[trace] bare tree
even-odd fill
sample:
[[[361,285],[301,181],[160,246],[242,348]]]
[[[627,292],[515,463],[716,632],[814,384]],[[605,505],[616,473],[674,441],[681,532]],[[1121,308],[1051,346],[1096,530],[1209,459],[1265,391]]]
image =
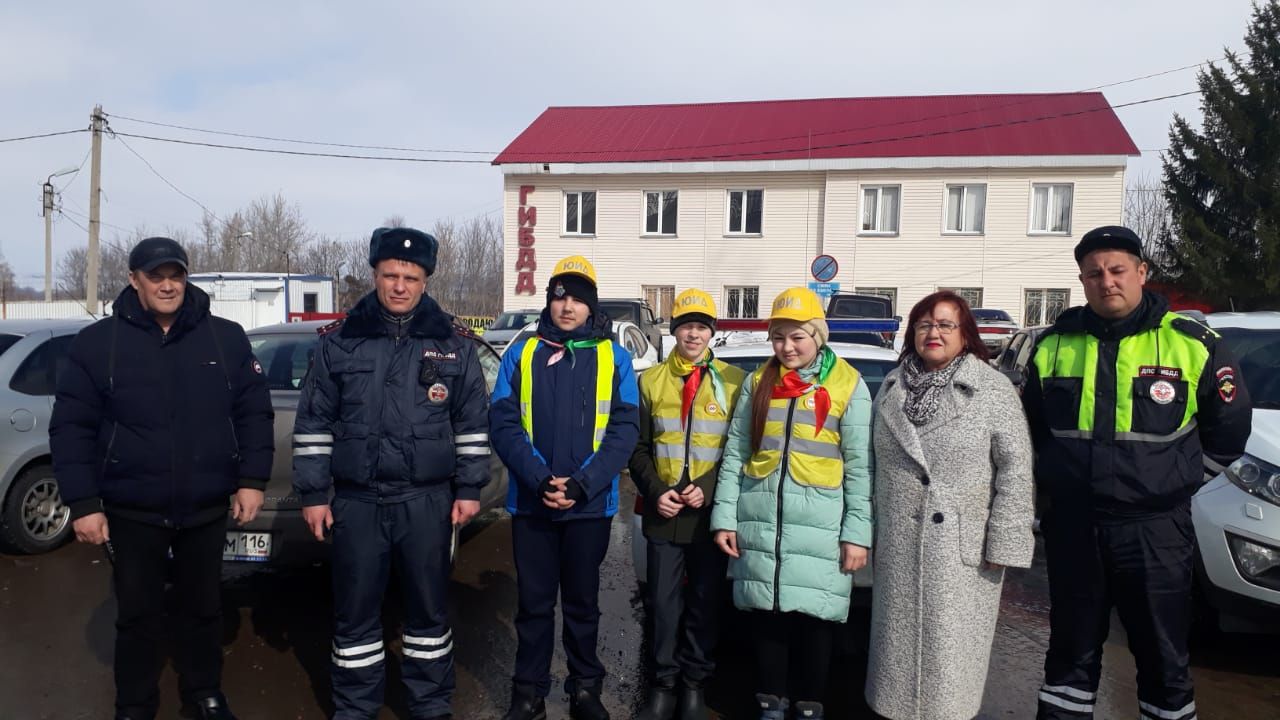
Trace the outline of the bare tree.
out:
[[[383,223],[383,227],[394,228],[402,228],[409,227],[405,218],[399,214],[394,214],[385,219]]]
[[[113,239],[103,243],[101,248],[98,277],[100,297],[105,300],[112,300],[128,284],[128,249],[136,242],[131,238],[126,238],[116,235]],[[77,247],[69,250],[59,259],[56,283],[59,297],[63,299],[85,300],[87,293],[88,255],[86,247]],[[142,235],[141,231],[136,231],[139,240]]]
[[[1124,225],[1137,233],[1143,242],[1143,252],[1152,268],[1153,274],[1160,276],[1167,266],[1167,260],[1163,245],[1171,230],[1171,217],[1163,186],[1159,180],[1144,174],[1136,177],[1125,190]]]
[[[450,219],[438,220],[432,230],[440,244],[436,270],[429,283],[431,293],[446,310],[457,315],[486,316],[496,315],[501,309],[502,251],[501,224],[492,215],[482,215],[460,223]]]

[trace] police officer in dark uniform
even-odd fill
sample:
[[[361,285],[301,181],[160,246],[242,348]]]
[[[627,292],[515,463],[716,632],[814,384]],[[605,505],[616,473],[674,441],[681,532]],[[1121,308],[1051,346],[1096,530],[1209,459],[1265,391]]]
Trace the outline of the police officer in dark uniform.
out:
[[[1113,604],[1125,628],[1136,663],[1140,717],[1149,720],[1192,720],[1197,717],[1187,651],[1195,538],[1189,501],[1209,472],[1214,475],[1242,455],[1251,427],[1251,406],[1235,359],[1212,329],[1168,310],[1167,299],[1143,289],[1148,270],[1137,235],[1125,227],[1105,226],[1087,233],[1074,250],[1088,306],[1066,310],[1040,339],[1028,371],[1024,401],[1037,453],[1036,479],[1046,487],[1052,504],[1042,521],[1051,595],[1051,634],[1037,716],[1042,720],[1093,717],[1101,665],[1101,654]]]
[[[372,233],[369,256],[376,290],[360,300],[344,320],[324,328],[300,397],[293,438],[294,487],[301,499],[307,525],[318,541],[332,528],[333,542],[332,574],[335,624],[331,657],[335,719],[375,718],[383,705],[385,648],[380,616],[384,592],[393,563],[402,584],[405,615],[402,672],[413,719],[451,717],[450,702],[454,687],[453,638],[446,616],[446,593],[455,531],[478,513],[480,492],[488,479],[488,393],[471,331],[457,323],[426,293],[427,279],[435,269],[438,244],[433,236],[410,228],[379,228]],[[331,476],[336,490],[330,501]]]

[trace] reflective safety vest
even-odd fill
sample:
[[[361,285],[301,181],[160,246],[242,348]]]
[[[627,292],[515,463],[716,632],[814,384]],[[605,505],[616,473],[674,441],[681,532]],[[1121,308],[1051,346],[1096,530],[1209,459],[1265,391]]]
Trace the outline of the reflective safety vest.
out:
[[[612,340],[600,339],[593,346],[596,352],[596,409],[593,439],[593,451],[598,450],[603,440],[610,416],[613,386],[614,357]],[[526,342],[522,350],[520,364],[520,403],[521,423],[531,443],[533,442],[533,415],[532,408],[533,386],[533,359],[535,351],[541,340],[535,336]],[[562,362],[572,361],[567,356]]]
[[[824,385],[830,396],[830,409],[821,429],[816,427],[815,396],[816,387],[798,398],[771,398],[760,446],[743,468],[744,475],[757,479],[767,478],[786,458],[783,468],[798,484],[822,488],[839,488],[844,481],[844,459],[840,442],[839,423],[860,380],[857,370],[843,360],[837,360]],[[763,366],[753,374],[753,392],[771,392],[771,388],[761,388],[759,384]]]
[[[724,396],[730,407],[723,407],[716,399],[710,373],[704,370],[690,412],[688,427],[684,427],[681,420],[682,396],[685,379],[673,370],[674,351],[667,361],[646,371],[641,377],[640,391],[649,408],[653,430],[653,452],[656,472],[669,487],[675,487],[686,477],[699,478],[714,470],[722,455],[733,410],[732,406],[745,375],[742,371],[719,360],[712,361],[724,382]]]
[[[1175,328],[1173,322],[1191,322],[1173,312],[1165,314],[1156,328],[1120,339],[1113,376],[1109,368],[1098,368],[1099,340],[1089,333],[1053,334],[1039,342],[1034,361],[1041,385],[1045,418],[1053,437],[1088,440],[1100,435],[1120,441],[1162,443],[1174,441],[1196,429],[1197,391],[1210,351],[1201,340]],[[1098,428],[1098,422],[1108,420],[1114,404],[1114,426]],[[1115,382],[1114,393],[1099,387],[1098,382]]]

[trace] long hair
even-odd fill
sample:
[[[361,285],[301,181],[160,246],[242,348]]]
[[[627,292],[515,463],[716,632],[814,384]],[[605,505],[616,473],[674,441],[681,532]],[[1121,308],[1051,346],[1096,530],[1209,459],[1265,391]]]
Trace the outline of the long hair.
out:
[[[753,388],[753,394],[751,400],[752,413],[751,418],[751,448],[753,453],[758,452],[762,440],[773,389],[781,374],[779,361],[776,355],[771,355],[763,367],[759,381]]]
[[[913,356],[919,357],[915,344],[915,325],[924,316],[930,314],[939,303],[946,302],[953,304],[957,309],[958,330],[963,342],[962,353],[972,354],[978,359],[985,361],[989,359],[990,353],[981,338],[977,325],[967,301],[952,291],[942,290],[931,294],[920,300],[910,312],[902,349],[899,360],[901,362]]]

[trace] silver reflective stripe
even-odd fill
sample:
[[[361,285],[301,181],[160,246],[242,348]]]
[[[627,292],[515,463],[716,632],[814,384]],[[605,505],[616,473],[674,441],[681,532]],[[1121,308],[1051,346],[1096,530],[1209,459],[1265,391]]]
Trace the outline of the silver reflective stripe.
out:
[[[773,422],[777,422],[786,423],[788,409],[785,405],[780,407],[770,405],[766,417],[766,421]]]
[[[487,446],[465,446],[465,447],[456,447],[456,455],[490,455],[492,450]]]
[[[459,444],[481,442],[487,442],[489,438],[488,433],[476,433],[472,434],[454,435],[454,443]]]
[[[1072,702],[1046,692],[1042,691],[1038,694],[1040,702],[1050,704],[1071,711],[1081,713],[1092,713],[1094,709],[1093,703],[1083,704]]]
[[[383,642],[380,640],[375,642],[364,645],[343,649],[334,644],[331,648],[335,656],[348,657],[365,654],[383,648]]]
[[[692,422],[691,428],[692,432],[697,433],[716,435],[724,435],[728,432],[729,422],[725,420],[702,419],[695,417]]]
[[[682,432],[683,428],[680,419],[676,418],[654,417],[652,419],[655,429],[659,432]]]
[[[1205,467],[1209,473],[1215,475],[1224,471],[1226,467],[1206,456],[1204,456],[1203,461]]]
[[[1093,431],[1079,430],[1065,430],[1051,429],[1050,431],[1053,436],[1057,438],[1074,439],[1091,439],[1093,435]]]
[[[611,409],[611,400],[603,400],[597,402],[597,414],[609,414]]]
[[[339,667],[346,668],[355,668],[366,667],[383,661],[385,657],[385,652],[381,651],[374,655],[368,657],[355,660],[344,660],[335,655],[332,659],[333,664]]]
[[[1086,701],[1094,701],[1096,698],[1096,692],[1089,692],[1068,686],[1057,686],[1043,685],[1041,690],[1055,693],[1076,699]]]
[[[594,440],[598,443],[602,443],[605,436],[606,431],[604,428],[595,431]]]
[[[406,645],[403,649],[403,653],[406,658],[410,658],[424,660],[430,660],[439,658],[449,654],[452,650],[452,642],[441,649],[429,651],[415,650]]]
[[[447,630],[444,635],[437,637],[419,637],[406,634],[402,634],[402,641],[407,644],[419,645],[429,647],[444,645],[451,639],[451,630]]]
[[[782,450],[784,442],[782,437],[768,435],[761,438],[760,447],[761,450]]]
[[[790,447],[794,451],[813,456],[834,459],[842,459],[842,455],[840,447],[836,444],[813,440],[798,438],[793,436],[791,440]]]
[[[1162,709],[1149,703],[1139,701],[1140,709],[1143,715],[1160,720],[1190,720],[1194,715],[1196,708],[1194,701],[1189,703],[1181,709],[1172,711]],[[1191,712],[1191,717],[1186,715]]]
[[[689,457],[696,460],[714,463],[720,459],[722,452],[721,448],[700,447],[690,445]],[[654,447],[654,455],[661,458],[684,459],[683,446],[663,443],[656,443]]]
[[[1197,422],[1193,418],[1187,425],[1172,433],[1160,435],[1160,434],[1129,432],[1121,432],[1116,434],[1116,439],[1121,440],[1137,442],[1164,443],[1171,442],[1189,433],[1197,427]]]
[[[332,446],[309,446],[307,447],[302,447],[294,448],[293,455],[297,456],[314,455],[332,455]]]
[[[317,434],[293,434],[293,441],[300,443],[308,443],[333,442],[334,438],[332,434],[328,433],[319,433]]]
[[[804,423],[810,425],[816,425],[816,411],[797,407],[792,420],[797,423]],[[838,432],[838,428],[839,418],[829,413],[824,419],[823,428],[834,432]]]

